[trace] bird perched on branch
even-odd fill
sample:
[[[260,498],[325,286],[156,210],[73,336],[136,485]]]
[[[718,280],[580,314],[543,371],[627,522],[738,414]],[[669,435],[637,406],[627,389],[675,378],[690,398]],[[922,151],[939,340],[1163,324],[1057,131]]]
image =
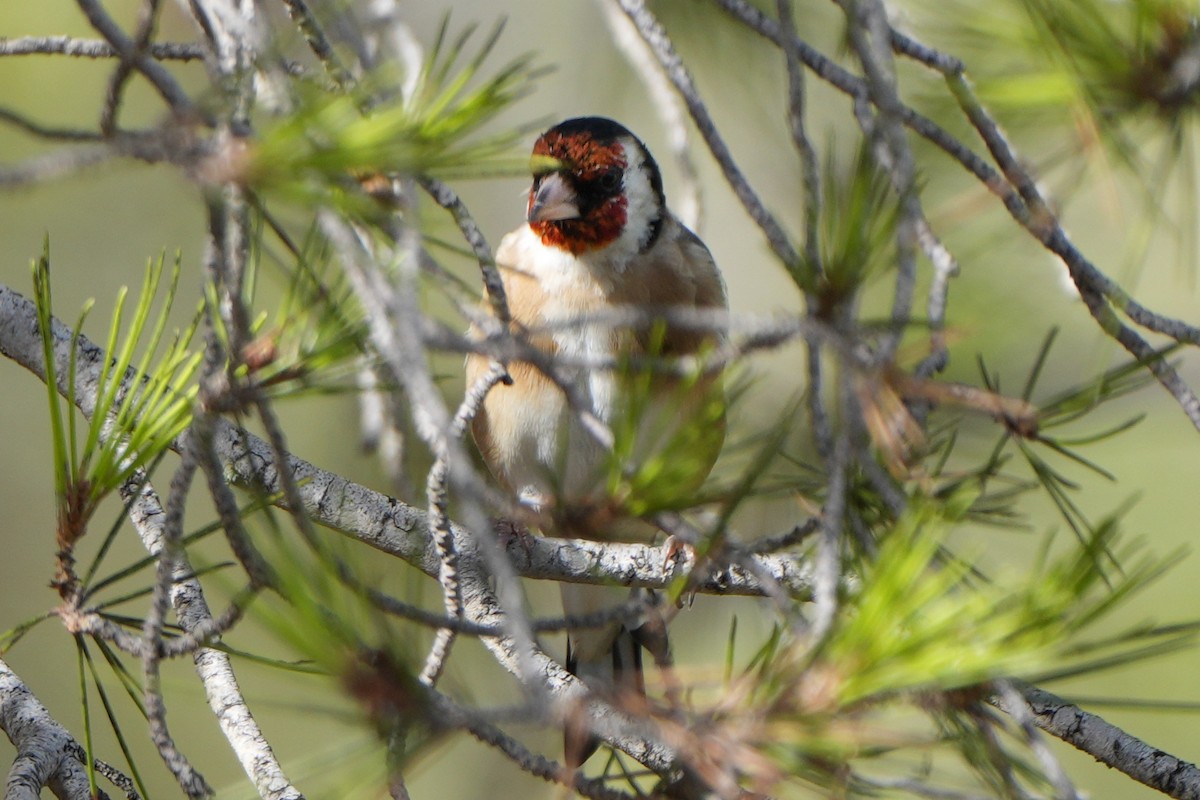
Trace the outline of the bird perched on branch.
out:
[[[638,516],[665,502],[686,502],[707,476],[724,437],[724,413],[719,376],[655,370],[649,363],[700,355],[720,338],[714,331],[668,324],[662,318],[672,307],[726,309],[725,286],[708,248],[667,209],[660,170],[642,142],[620,124],[603,117],[570,118],[542,134],[534,144],[526,222],[503,239],[496,253],[514,330],[554,361],[555,381],[526,361],[509,364],[512,383],[491,390],[473,423],[473,435],[490,470],[509,491],[551,523],[540,525],[547,534],[607,541],[650,541],[657,531]],[[644,697],[638,630],[616,623],[568,631],[567,667],[596,691]],[[585,615],[618,605],[628,596],[628,589],[563,583],[563,606],[567,616]],[[566,758],[580,764],[597,746],[585,729],[567,725]],[[580,411],[595,415],[615,433],[611,450],[584,424]],[[473,354],[466,363],[470,386],[489,368],[487,358]],[[561,384],[568,384],[581,408],[572,408]],[[604,313],[618,310],[628,312],[618,325]]]

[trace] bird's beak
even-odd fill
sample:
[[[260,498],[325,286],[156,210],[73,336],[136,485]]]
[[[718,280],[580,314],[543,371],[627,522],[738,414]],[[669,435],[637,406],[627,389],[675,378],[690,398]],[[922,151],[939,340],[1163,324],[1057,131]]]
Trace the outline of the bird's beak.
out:
[[[575,193],[560,173],[550,173],[541,180],[535,193],[531,193],[527,215],[528,222],[544,222],[579,218],[580,214]]]

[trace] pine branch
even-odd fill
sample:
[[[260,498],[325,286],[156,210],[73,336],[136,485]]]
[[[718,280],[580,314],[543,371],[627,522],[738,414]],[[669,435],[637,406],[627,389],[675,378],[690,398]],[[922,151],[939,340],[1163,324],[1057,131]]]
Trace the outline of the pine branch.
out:
[[[1118,728],[1097,715],[1090,713],[1047,691],[1028,685],[1018,687],[1017,697],[1003,693],[992,696],[992,703],[1016,718],[1030,714],[1038,727],[1141,783],[1178,800],[1197,800],[1200,796],[1200,768],[1154,747]],[[1018,698],[1024,702],[1025,708],[1017,707]]]
[[[94,59],[119,57],[120,52],[108,41],[82,39],[66,36],[27,36],[12,38],[0,38],[0,56],[45,55],[58,55]],[[194,61],[203,59],[204,51],[201,46],[188,43],[154,42],[148,45],[144,52],[149,57],[160,60]]]
[[[52,716],[26,685],[4,661],[0,659],[0,726],[19,752],[5,784],[5,800],[39,800],[42,787],[49,787],[61,800],[89,800],[91,793],[87,771],[77,756],[84,750]],[[107,800],[108,796],[102,792],[97,800]],[[122,776],[124,785],[129,786],[128,779]],[[130,797],[137,798],[135,791]]]

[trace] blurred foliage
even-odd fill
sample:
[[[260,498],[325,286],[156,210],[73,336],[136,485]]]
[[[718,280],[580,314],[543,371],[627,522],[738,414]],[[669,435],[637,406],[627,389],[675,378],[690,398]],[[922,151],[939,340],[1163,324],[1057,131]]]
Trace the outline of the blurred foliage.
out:
[[[497,26],[472,56],[467,54],[474,25],[451,40],[447,16],[418,76],[406,76],[386,67],[364,77],[342,94],[318,85],[302,85],[292,112],[268,123],[252,145],[241,168],[241,179],[258,192],[277,191],[311,203],[335,199],[360,205],[364,199],[336,192],[337,187],[347,188],[347,177],[399,173],[461,178],[524,172],[527,160],[512,158],[512,149],[528,131],[495,124],[497,115],[526,93],[539,73],[527,55],[491,72],[482,69],[504,26]]]
[[[1195,260],[1200,210],[1197,200],[1196,118],[1200,110],[1200,6],[1193,0],[1009,0],[983,4],[962,0],[932,5],[913,0],[914,12],[928,14],[932,40],[967,59],[968,75],[985,105],[1005,124],[1025,153],[1043,168],[1062,167],[1063,177],[1055,183],[1057,193],[1068,198],[1080,189],[1105,189],[1106,178],[1133,188],[1141,210],[1122,222],[1133,232],[1125,239],[1129,269],[1141,272],[1152,239],[1170,230],[1185,244],[1184,261]],[[953,115],[943,95],[931,95],[940,119]],[[1177,189],[1180,209],[1164,202],[1170,187]]]
[[[244,379],[253,374],[256,383],[273,399],[297,397],[313,393],[335,393],[355,391],[354,381],[367,353],[365,320],[346,278],[314,225],[307,228],[301,242],[294,242],[280,222],[262,205],[253,211],[255,234],[244,295],[250,308],[259,310],[249,326],[253,340],[244,346],[237,372]],[[271,249],[269,232],[274,233],[283,250]]]
[[[818,263],[801,265],[801,289],[815,300],[814,315],[826,322],[834,309],[851,303],[866,282],[888,270],[894,258],[893,244],[897,214],[897,205],[886,174],[874,161],[866,144],[860,146],[847,165],[839,164],[839,153],[829,143],[821,184],[824,194],[819,221]]]
[[[1088,545],[1051,558],[1046,547],[1036,569],[981,581],[972,576],[972,559],[947,564],[939,557],[947,534],[975,502],[977,491],[963,489],[947,503],[917,499],[880,545],[879,552],[844,591],[836,623],[827,638],[814,641],[800,629],[776,628],[734,678],[731,666],[716,700],[698,712],[718,734],[759,749],[766,760],[746,762],[746,773],[758,790],[777,792],[781,783],[800,781],[818,789],[840,784],[851,795],[870,791],[871,761],[891,759],[909,749],[918,754],[940,745],[957,754],[993,796],[1012,796],[1014,774],[1025,787],[1017,792],[1046,791],[1048,785],[1020,742],[998,748],[993,737],[1006,727],[986,705],[997,689],[992,680],[1077,675],[1195,644],[1197,625],[1148,630],[1141,626],[1114,626],[1111,617],[1129,597],[1160,577],[1174,559],[1139,555],[1139,547],[1121,547],[1127,569],[1112,580],[1096,555],[1117,545],[1117,521],[1110,518],[1096,528]],[[915,786],[932,777],[919,768],[911,776]],[[734,626],[727,661],[733,662]]]

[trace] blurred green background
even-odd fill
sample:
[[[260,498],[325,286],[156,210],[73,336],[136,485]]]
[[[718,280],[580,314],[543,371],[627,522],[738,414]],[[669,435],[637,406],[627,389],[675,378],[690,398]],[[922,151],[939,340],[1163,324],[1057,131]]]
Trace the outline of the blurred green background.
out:
[[[29,294],[29,263],[49,235],[57,313],[71,319],[87,298],[98,300],[86,333],[101,338],[118,286],[138,286],[146,259],[180,250],[184,265],[183,310],[199,297],[204,222],[197,191],[170,168],[116,162],[41,186],[0,193],[0,282]],[[919,147],[932,223],[963,263],[949,295],[952,359],[948,377],[977,383],[977,354],[1018,388],[1043,335],[1052,324],[1063,328],[1044,381],[1044,393],[1084,380],[1120,358],[1064,283],[1065,269],[1018,232],[995,202],[936,154]],[[454,25],[508,18],[492,64],[529,51],[553,70],[501,120],[516,125],[595,113],[620,119],[659,154],[670,198],[679,178],[658,119],[634,73],[611,43],[597,2],[477,1],[401,4],[419,39],[428,44],[447,10]],[[1083,473],[1078,500],[1095,520],[1136,499],[1124,526],[1157,554],[1188,547],[1178,566],[1126,611],[1126,621],[1190,621],[1200,606],[1200,584],[1189,573],[1197,564],[1190,550],[1200,514],[1200,437],[1165,393],[1152,385],[1086,422],[1091,431],[1142,412],[1147,417],[1133,432],[1090,448],[1086,454],[1115,473],[1115,483]],[[786,130],[782,63],[748,35],[725,24],[707,3],[675,2],[656,5],[746,173],[786,225],[798,230],[800,173]],[[0,361],[0,631],[53,608],[54,502],[45,393],[40,382],[8,361]],[[316,678],[289,676],[237,659],[247,697],[292,778],[313,797],[348,796],[344,772],[356,772],[365,796],[374,796],[382,759],[335,688]],[[1131,269],[1125,261],[1128,217],[1134,213],[1127,191],[1104,174],[1087,174],[1073,189],[1064,220],[1083,250],[1153,309],[1196,322],[1197,269],[1169,235],[1156,240],[1145,262]],[[802,301],[725,185],[711,158],[698,146],[694,152],[704,190],[702,234],[724,271],[735,311],[796,311]],[[101,62],[55,57],[0,58],[0,105],[52,126],[95,126],[110,68]],[[552,797],[557,790],[519,774],[493,753],[460,736],[427,753],[409,782],[414,797]],[[383,471],[357,448],[357,409],[351,397],[288,402],[282,409],[293,453],[388,492]],[[164,669],[172,730],[181,745],[225,798],[253,796],[212,720],[188,662]],[[67,635],[52,622],[41,626],[4,657],[60,721],[78,735],[80,720],[74,650]],[[1186,652],[1049,689],[1068,696],[1199,702],[1200,652]],[[713,664],[735,611],[744,642],[753,643],[768,627],[765,608],[752,601],[699,601],[672,629],[681,667]],[[774,418],[802,381],[803,369],[797,350],[755,360],[752,387],[735,422],[743,432]],[[1195,712],[1096,707],[1106,718],[1152,744],[1188,761],[1200,760]],[[1026,530],[968,529],[954,543],[997,567],[1025,565],[1046,531],[1064,526],[1046,503]],[[493,244],[522,221],[524,180],[498,179],[457,185]],[[76,6],[63,0],[0,4],[0,35],[91,35]],[[1071,774],[1091,796],[1135,798],[1157,796],[1062,745],[1058,748]],[[841,23],[831,3],[802,3],[802,33],[827,50],[837,49]],[[174,796],[173,785],[140,735],[141,726],[125,703],[123,717],[154,795]],[[780,530],[794,508],[777,503],[750,507],[738,522],[748,536]],[[812,81],[814,124],[849,124],[848,102]],[[161,111],[155,97],[134,79],[121,117],[125,125],[153,122]],[[5,165],[55,148],[0,126],[0,159]],[[478,667],[459,668],[449,679],[481,696],[500,675],[480,658]],[[159,32],[160,39],[192,41],[196,33],[174,4],[167,4]],[[381,582],[398,592],[413,592],[404,569],[370,561]],[[280,651],[252,625],[229,638],[234,647]],[[998,431],[983,419],[968,422],[968,445],[988,446]],[[113,0],[106,7],[131,28],[138,2]],[[202,66],[173,66],[189,86],[205,85]],[[534,743],[556,753],[557,732],[526,731]],[[138,558],[140,547],[130,534],[111,564]],[[548,610],[557,594],[548,587],[530,587]],[[120,762],[109,737],[100,736],[100,751],[109,761]],[[1195,358],[1189,358],[1184,377],[1200,385]],[[1028,156],[1044,143],[1015,141]],[[1184,200],[1170,194],[1160,198],[1168,210]],[[0,764],[9,763],[13,748],[2,742]],[[194,509],[189,525],[206,522]]]

